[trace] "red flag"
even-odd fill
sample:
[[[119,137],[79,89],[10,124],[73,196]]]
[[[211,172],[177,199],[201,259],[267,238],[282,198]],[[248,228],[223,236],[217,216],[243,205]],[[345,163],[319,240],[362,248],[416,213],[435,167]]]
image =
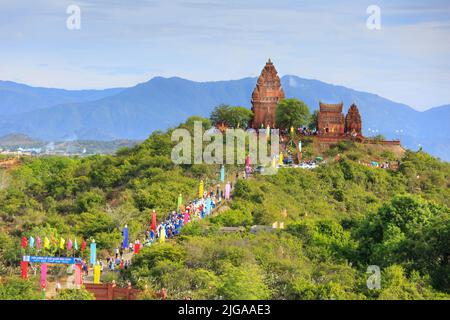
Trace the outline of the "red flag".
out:
[[[139,243],[135,243],[134,248],[134,254],[138,254],[140,249],[140,244]]]
[[[154,231],[152,232],[156,232],[156,214],[155,210],[153,210],[152,216],[151,229]]]
[[[86,242],[83,238],[81,248],[81,250],[83,253],[86,247]]]
[[[27,238],[26,237],[22,237],[22,247],[25,249],[27,246]]]
[[[21,275],[22,279],[27,279],[28,263],[27,261],[22,261],[21,264]]]

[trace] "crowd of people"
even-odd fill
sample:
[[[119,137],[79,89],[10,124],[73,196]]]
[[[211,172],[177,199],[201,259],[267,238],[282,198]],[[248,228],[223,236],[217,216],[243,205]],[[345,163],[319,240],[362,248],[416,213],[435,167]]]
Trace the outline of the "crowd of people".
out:
[[[318,134],[318,131],[315,129],[310,129],[306,127],[299,127],[295,129],[294,130],[294,131],[296,135],[307,136],[313,136]],[[280,130],[282,135],[286,136],[293,132],[292,129],[284,129]]]
[[[370,167],[374,167],[383,169],[392,170],[396,170],[400,167],[401,163],[400,159],[395,161],[386,161],[381,163],[374,161],[370,162],[372,163],[367,163],[359,161],[359,163]]]
[[[106,258],[106,264],[101,260],[97,262],[102,272],[106,266],[110,271],[127,270],[131,265],[131,260],[127,258],[127,253],[135,253],[144,247],[152,246],[156,242],[161,243],[180,234],[182,227],[188,223],[200,220],[212,214],[214,209],[224,200],[229,200],[231,196],[230,194],[233,187],[233,183],[229,182],[223,187],[219,184],[214,187],[210,187],[208,191],[204,191],[202,195],[185,205],[180,205],[177,211],[173,211],[166,216],[165,219],[158,224],[149,226],[140,239],[136,239],[134,243],[130,242],[127,248],[115,248],[115,256]],[[88,269],[88,265],[83,260],[83,265],[82,269],[87,275]]]
[[[201,220],[212,214],[213,209],[219,205],[223,199],[227,198],[225,192],[219,184],[215,188],[211,187],[209,190],[204,192],[202,197],[189,202],[186,206],[181,205],[177,213],[175,210],[168,214],[166,218],[156,226],[156,230],[153,230],[150,226],[145,232],[145,237],[143,242],[143,246],[151,246],[156,241],[161,242],[179,235],[183,226],[190,222]],[[230,189],[232,188],[232,184],[228,183]],[[228,188],[226,185],[224,189]]]

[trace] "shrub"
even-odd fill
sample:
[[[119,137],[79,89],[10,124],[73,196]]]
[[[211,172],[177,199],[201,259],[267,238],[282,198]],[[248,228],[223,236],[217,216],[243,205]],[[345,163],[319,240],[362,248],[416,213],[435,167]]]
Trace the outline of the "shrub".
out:
[[[253,218],[251,214],[247,211],[235,210],[230,209],[210,219],[212,223],[219,224],[227,227],[250,226],[253,222]]]
[[[84,288],[83,287],[79,289],[64,289],[58,292],[58,294],[52,299],[55,300],[95,300],[95,296]]]
[[[264,282],[263,273],[257,265],[252,264],[248,264],[237,267],[230,265],[226,267],[224,272],[220,277],[221,281],[221,285],[218,292],[221,298],[229,300],[260,300],[269,299],[272,293]]]

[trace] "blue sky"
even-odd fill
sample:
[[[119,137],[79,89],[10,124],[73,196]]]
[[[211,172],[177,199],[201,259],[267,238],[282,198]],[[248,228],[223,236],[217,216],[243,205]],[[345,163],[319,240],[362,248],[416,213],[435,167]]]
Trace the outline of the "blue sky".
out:
[[[450,103],[450,1],[434,0],[422,1],[336,0],[332,1],[270,0],[92,0],[75,1],[55,0],[0,0],[0,79],[40,86],[73,89],[103,88],[134,85],[156,76],[177,76],[198,81],[237,79],[258,74],[269,56],[274,61],[281,75],[290,74],[341,85],[378,94],[395,101],[406,103],[419,110]],[[369,30],[366,26],[367,15],[366,10],[369,5],[378,5],[381,9],[381,30]],[[73,3],[81,8],[81,30],[68,30],[66,8]]]

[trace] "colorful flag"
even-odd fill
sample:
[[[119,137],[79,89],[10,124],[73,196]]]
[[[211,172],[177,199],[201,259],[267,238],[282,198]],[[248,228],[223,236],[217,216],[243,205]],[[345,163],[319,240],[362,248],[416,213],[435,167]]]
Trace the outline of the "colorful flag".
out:
[[[279,159],[279,164],[280,166],[283,165],[283,153],[280,152]]]
[[[212,201],[210,197],[209,196],[206,200],[205,207],[205,213],[206,215],[210,215],[211,211],[211,207]]]
[[[46,286],[47,267],[47,263],[46,265],[45,263],[41,265],[41,277],[40,282],[41,288],[45,288]]]
[[[75,267],[75,284],[77,285],[81,285],[82,283],[82,265],[80,264],[76,264]]]
[[[224,183],[225,179],[225,168],[222,164],[222,166],[220,170],[220,179],[221,183]]]
[[[96,263],[96,244],[94,239],[91,243],[90,248],[90,264],[95,265]]]
[[[68,240],[67,249],[70,250],[72,249],[72,240],[70,239]]]
[[[164,227],[161,227],[160,231],[159,240],[160,243],[164,243],[165,241],[166,235],[166,231]]]
[[[46,236],[44,239],[44,249],[49,249],[50,247],[50,241]]]
[[[21,264],[21,275],[22,279],[27,279],[28,275],[28,262],[26,261],[22,261]]]
[[[74,249],[77,250],[78,250],[78,246],[76,238],[75,237],[74,244]]]
[[[65,243],[65,239],[61,238],[60,241],[60,247],[59,245],[60,249],[64,249],[65,247],[64,248]]]
[[[139,243],[135,243],[134,246],[134,254],[139,254],[140,249],[140,245]]]
[[[203,180],[201,180],[199,186],[199,194],[198,192],[199,197],[197,198],[201,199],[203,198],[204,190],[204,185]]]
[[[183,201],[182,196],[182,194],[179,194],[177,201],[177,212],[179,212]]]
[[[129,242],[128,235],[129,237],[128,232],[128,228],[126,224],[123,230],[123,237],[122,248],[128,248],[128,243]]]
[[[24,250],[27,246],[27,244],[28,242],[26,237],[22,237],[22,248],[24,248]]]
[[[34,237],[30,236],[29,241],[29,246],[30,248],[34,247],[35,240]]]
[[[94,268],[94,284],[100,284],[100,276],[101,270],[100,265],[95,265]]]
[[[225,199],[228,200],[230,199],[231,187],[230,182],[228,182],[225,187]]]
[[[155,233],[156,231],[156,213],[154,209],[152,215],[151,219],[152,219],[151,224],[151,228]]]
[[[81,250],[83,253],[86,248],[86,242],[83,238],[81,248]]]
[[[36,242],[36,248],[39,250],[41,246],[41,241],[40,237],[37,237]]]

